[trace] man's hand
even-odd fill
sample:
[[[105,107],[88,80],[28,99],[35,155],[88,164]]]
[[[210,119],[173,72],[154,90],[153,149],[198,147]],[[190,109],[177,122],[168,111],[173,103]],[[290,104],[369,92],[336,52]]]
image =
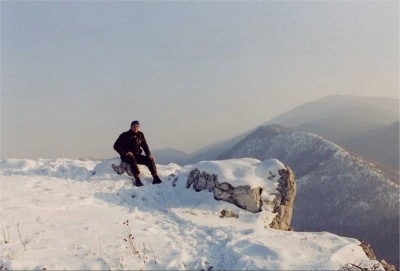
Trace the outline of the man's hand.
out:
[[[150,155],[148,156],[150,160],[154,162],[154,159],[152,155]]]
[[[124,155],[127,156],[134,156],[132,152],[128,152]]]

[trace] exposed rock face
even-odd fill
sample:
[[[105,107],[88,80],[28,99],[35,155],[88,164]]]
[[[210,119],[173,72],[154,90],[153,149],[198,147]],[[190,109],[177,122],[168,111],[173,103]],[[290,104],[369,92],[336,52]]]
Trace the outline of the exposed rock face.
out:
[[[371,246],[367,242],[363,240],[358,240],[362,243],[360,245],[366,254],[369,259],[373,260],[377,260],[376,256],[375,255]]]
[[[290,225],[293,211],[293,206],[296,193],[296,186],[294,174],[290,168],[286,166],[286,169],[279,170],[280,177],[276,191],[274,201],[262,200],[262,195],[263,189],[260,187],[252,188],[247,185],[234,187],[227,182],[219,183],[217,175],[208,173],[204,171],[201,172],[198,168],[196,168],[190,172],[187,181],[186,187],[190,189],[191,185],[197,191],[207,190],[214,193],[214,198],[217,200],[224,200],[250,212],[256,213],[261,211],[264,204],[269,206],[273,210],[272,212],[277,214],[270,225],[271,228],[286,230],[290,230],[292,229]]]
[[[187,181],[187,188],[189,188],[193,183],[193,188],[198,192],[203,190],[207,188],[209,192],[213,191],[214,189],[218,184],[218,178],[216,174],[211,174],[204,172],[206,171],[200,172],[200,170],[196,168],[190,172]]]
[[[362,240],[360,240],[361,244],[360,245],[369,259],[373,260],[377,260],[372,248],[366,241]],[[386,271],[396,271],[396,267],[395,266],[388,263],[383,259],[381,261],[380,259],[380,264],[383,266]]]
[[[286,230],[293,230],[291,226],[291,222],[293,211],[294,202],[296,194],[296,186],[295,177],[291,169],[287,165],[285,170],[280,170],[279,173],[281,177],[278,182],[279,182],[277,190],[276,197],[274,201],[274,212],[277,212],[277,216],[275,217],[270,225],[271,228]]]
[[[388,263],[384,260],[382,259],[380,262],[386,271],[397,271],[396,267],[395,266]]]
[[[250,186],[244,186],[232,187],[229,183],[225,182],[216,186],[214,190],[214,198],[217,200],[223,200],[228,202],[234,204],[239,207],[253,213],[256,213],[261,211],[262,202],[261,198],[262,188],[259,187],[251,189]]]

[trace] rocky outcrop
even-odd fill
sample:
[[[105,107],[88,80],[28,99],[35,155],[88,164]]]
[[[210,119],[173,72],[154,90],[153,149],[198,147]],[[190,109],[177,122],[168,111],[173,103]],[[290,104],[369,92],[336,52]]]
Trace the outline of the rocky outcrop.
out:
[[[358,240],[362,243],[360,245],[365,253],[369,259],[373,260],[377,260],[376,256],[375,255],[371,246],[367,242],[363,240]]]
[[[380,264],[384,267],[385,271],[397,271],[398,269],[397,270],[395,266],[388,263],[384,260],[382,260],[384,259],[380,260]]]
[[[377,259],[374,252],[373,251],[372,247],[366,241],[362,240],[360,240],[361,244],[360,245],[365,253],[369,259],[373,260],[377,260]],[[396,267],[395,266],[388,263],[383,259],[379,261],[385,270],[386,271],[396,271]]]
[[[187,181],[187,188],[190,188],[193,184],[193,188],[198,192],[203,190],[206,189],[210,192],[214,190],[215,187],[219,184],[218,181],[218,176],[215,174],[210,174],[204,171],[202,172],[197,168],[196,168],[190,172]]]
[[[190,172],[187,181],[187,188],[193,187],[197,192],[207,189],[209,192],[213,192],[215,200],[223,200],[236,205],[241,208],[254,213],[261,211],[262,202],[261,201],[261,195],[262,189],[260,188],[251,189],[249,186],[244,186],[234,187],[227,182],[221,183],[218,182],[218,176],[215,174],[210,174],[204,171],[200,172],[201,171],[196,168]]]
[[[286,230],[293,230],[291,226],[291,222],[293,211],[294,202],[296,194],[296,188],[295,177],[292,170],[286,165],[286,170],[283,169],[279,171],[281,177],[278,181],[277,191],[275,200],[273,202],[274,210],[277,214],[270,225],[271,228]]]
[[[252,188],[247,185],[234,187],[227,182],[219,183],[217,175],[201,171],[197,168],[193,169],[188,176],[186,186],[188,188],[192,187],[197,191],[207,190],[214,193],[214,198],[217,200],[222,200],[234,204],[239,207],[250,212],[256,213],[261,211],[263,205],[268,206],[276,215],[269,226],[272,228],[284,230],[292,230],[290,225],[293,211],[293,206],[296,193],[296,186],[294,174],[290,168],[286,166],[286,169],[279,170],[280,179],[279,178],[276,190],[271,193],[275,196],[273,200],[262,199],[263,187],[258,187]]]

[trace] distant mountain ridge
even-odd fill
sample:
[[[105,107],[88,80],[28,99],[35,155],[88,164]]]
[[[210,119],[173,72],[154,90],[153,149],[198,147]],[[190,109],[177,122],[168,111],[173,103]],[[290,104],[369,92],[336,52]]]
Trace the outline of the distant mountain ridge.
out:
[[[175,163],[181,165],[186,163],[190,156],[188,153],[172,148],[167,148],[163,149],[156,149],[152,150],[153,155],[156,157],[156,162],[160,164],[164,164]]]
[[[297,127],[302,124],[309,124],[317,121],[329,119],[335,119],[352,118],[357,117],[359,121],[374,123],[380,125],[387,125],[399,120],[399,99],[383,97],[364,97],[344,95],[331,95],[315,101],[309,102],[297,107],[266,122],[263,125],[273,124],[274,123],[282,125],[289,128]]]
[[[393,178],[399,180],[399,130],[394,127],[390,128],[389,127],[399,121],[399,99],[380,97],[363,97],[340,95],[332,95],[321,99],[304,104],[274,118],[264,123],[264,125],[277,124],[291,129],[292,130],[313,133],[323,137],[365,157],[374,162],[387,172]],[[179,163],[190,164],[203,160],[213,160],[223,153],[227,151],[247,135],[254,131],[254,128],[236,137],[207,146],[185,157],[186,160],[178,158]],[[382,147],[377,150],[375,146]],[[158,160],[161,164],[165,161]],[[156,152],[156,159],[158,155]]]
[[[333,95],[316,101],[310,102],[298,107],[267,122],[264,124],[280,124],[293,130],[313,133],[323,137],[361,155],[378,164],[390,174],[392,178],[399,180],[399,130],[396,125],[399,121],[399,99],[379,97],[359,97],[355,96]]]
[[[377,254],[397,264],[399,263],[399,230],[399,215],[398,211],[399,197],[399,185],[375,165],[354,154],[348,152],[339,146],[319,136],[309,133],[292,131],[282,126],[277,125],[261,126],[237,144],[230,150],[219,156],[218,159],[250,157],[262,160],[274,157],[291,167],[296,177],[298,185],[298,192],[293,217],[293,227],[297,230],[325,230],[366,240],[372,244]]]
[[[162,164],[175,163],[181,165],[193,164],[201,161],[208,160],[212,160],[235,145],[238,141],[242,140],[246,135],[250,133],[250,131],[230,139],[223,140],[200,149],[194,152],[189,154],[172,148],[160,149],[156,149],[152,151],[152,152],[156,158],[157,163]]]

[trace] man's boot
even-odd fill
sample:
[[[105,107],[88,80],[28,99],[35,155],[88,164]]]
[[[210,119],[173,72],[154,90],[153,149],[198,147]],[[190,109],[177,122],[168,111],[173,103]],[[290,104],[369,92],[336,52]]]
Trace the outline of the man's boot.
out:
[[[120,175],[124,173],[125,172],[125,168],[121,167],[122,166],[118,166],[114,164],[112,164],[112,167],[117,174]]]
[[[131,165],[127,164],[125,169],[128,175],[132,177],[134,176],[133,171]]]
[[[138,187],[143,186],[144,186],[140,179],[138,174],[134,174],[135,185]]]
[[[158,175],[154,175],[153,178],[153,184],[158,184],[162,182],[160,178],[159,179]]]

